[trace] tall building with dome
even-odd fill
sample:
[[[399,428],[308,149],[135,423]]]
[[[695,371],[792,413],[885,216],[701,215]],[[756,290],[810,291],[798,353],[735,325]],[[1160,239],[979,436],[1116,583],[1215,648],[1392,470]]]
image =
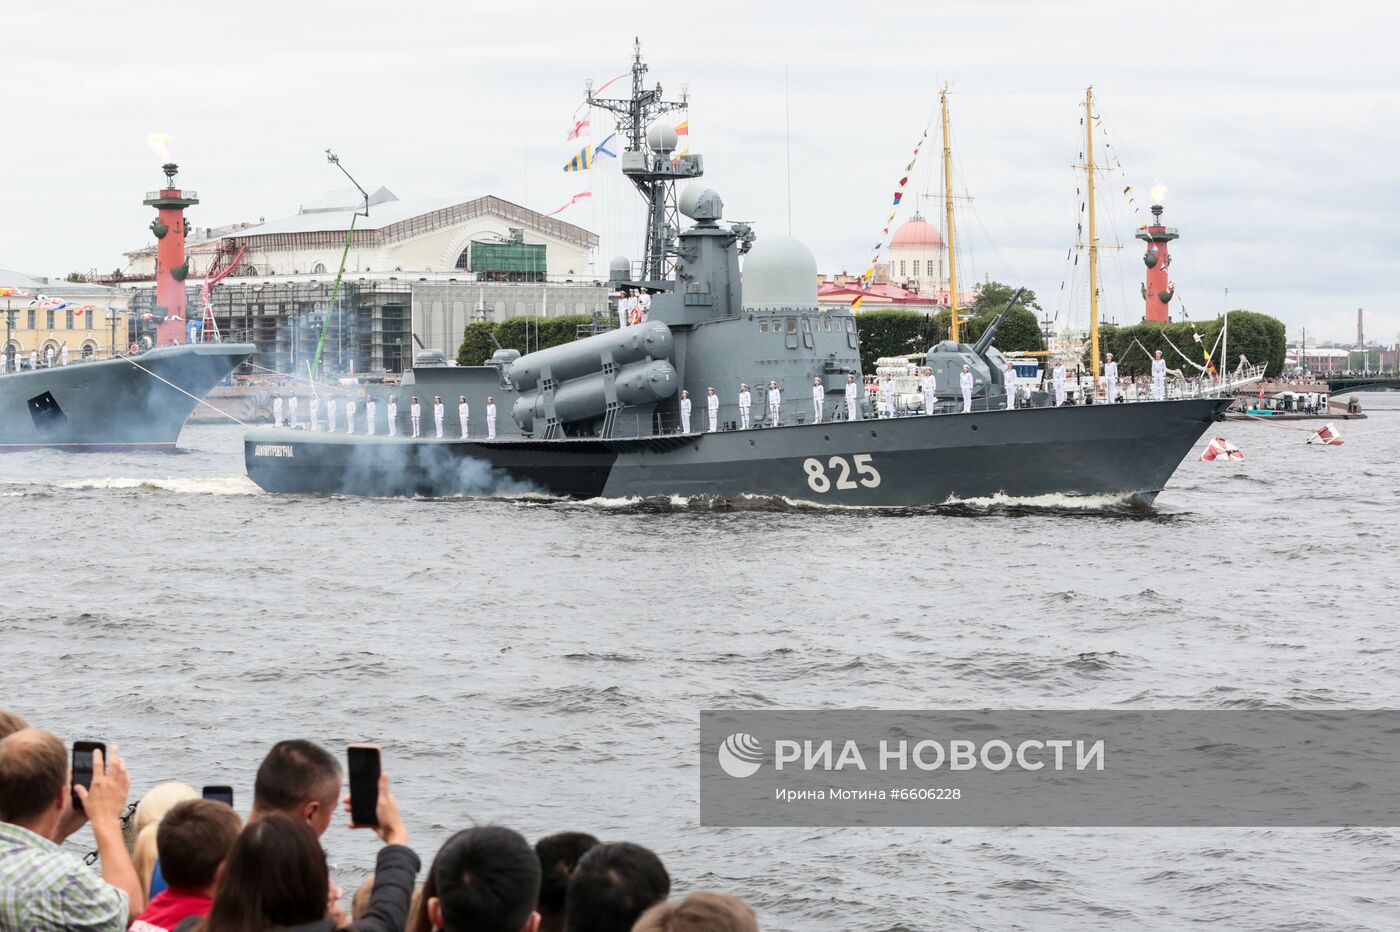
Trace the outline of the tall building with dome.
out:
[[[916,212],[910,219],[897,228],[887,247],[889,266],[888,279],[893,283],[911,286],[913,290],[922,293],[934,293],[946,290],[945,265],[945,244],[938,229]]]

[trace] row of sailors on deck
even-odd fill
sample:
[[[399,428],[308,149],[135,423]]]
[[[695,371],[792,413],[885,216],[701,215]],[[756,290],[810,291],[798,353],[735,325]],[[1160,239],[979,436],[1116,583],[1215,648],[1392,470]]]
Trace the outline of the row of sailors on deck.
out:
[[[285,399],[279,392],[273,398],[273,418],[275,427],[298,426],[299,398],[294,394]],[[436,439],[444,439],[446,407],[441,396],[434,396],[433,415]],[[422,408],[416,395],[411,397],[409,405],[409,418],[412,438],[421,437]],[[397,436],[399,423],[398,395],[390,395],[387,401],[387,423],[389,436]],[[365,401],[366,435],[373,436],[376,431],[378,404],[372,396]],[[460,437],[469,438],[469,404],[462,394],[457,403]],[[328,395],[325,404],[328,431],[333,433],[338,430],[338,402],[336,396]],[[357,411],[357,399],[352,395],[345,399],[345,422],[347,434],[355,434]],[[495,439],[497,410],[493,397],[487,396],[485,409],[487,430],[487,439]],[[313,392],[309,404],[309,430],[320,430],[321,397]]]
[[[59,366],[68,366],[70,357],[69,348],[64,344],[58,351],[52,345],[45,347],[45,366],[53,369],[57,356]],[[40,369],[39,356],[37,350],[30,350],[28,358],[30,371]],[[11,353],[0,353],[0,373],[5,373],[9,371]],[[16,372],[21,371],[23,364],[22,357],[15,353],[13,365]]]
[[[624,326],[643,323],[647,320],[651,306],[651,298],[649,290],[642,288],[637,289],[623,289],[617,303],[620,326]]]

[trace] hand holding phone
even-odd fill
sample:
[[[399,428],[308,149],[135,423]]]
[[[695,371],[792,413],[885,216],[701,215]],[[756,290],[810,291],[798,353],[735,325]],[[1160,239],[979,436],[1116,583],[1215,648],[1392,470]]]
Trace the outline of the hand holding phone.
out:
[[[380,747],[373,744],[350,744],[347,749],[350,798],[351,824],[357,827],[377,827],[379,823],[377,815],[379,780],[381,773]]]
[[[94,751],[98,752],[100,757],[105,756],[106,746],[104,742],[86,741],[74,741],[72,748],[71,781],[72,805],[79,811],[83,811],[83,802],[77,788],[81,786],[85,791],[91,788],[94,772]]]

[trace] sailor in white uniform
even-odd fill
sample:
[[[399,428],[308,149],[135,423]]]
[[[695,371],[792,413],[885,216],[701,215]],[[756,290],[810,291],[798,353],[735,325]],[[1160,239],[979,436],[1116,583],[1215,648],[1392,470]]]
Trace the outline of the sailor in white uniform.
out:
[[[444,424],[445,408],[441,396],[434,396],[434,410],[435,433],[436,439],[444,439]]]
[[[1056,363],[1052,370],[1052,382],[1056,407],[1063,405],[1066,399],[1066,369],[1061,359],[1056,358]]]
[[[353,395],[347,398],[346,405],[346,421],[347,425],[346,430],[346,434],[353,434],[355,430],[355,420],[357,405],[356,399]]]
[[[310,423],[309,430],[314,431],[319,430],[320,399],[318,394],[313,393],[310,403]]]
[[[368,436],[374,436],[376,428],[376,424],[377,404],[372,395],[366,400],[366,432]]]
[[[632,305],[632,300],[629,290],[623,289],[617,303],[618,314],[621,327],[626,327],[629,322],[629,317]]]
[[[970,413],[971,407],[972,396],[974,385],[974,378],[969,366],[964,363],[959,379],[963,402],[963,413]]]
[[[296,394],[292,394],[288,400],[287,406],[288,410],[288,425],[295,428],[298,424],[297,415],[299,404],[299,399]]]
[[[414,439],[420,436],[421,412],[421,407],[416,395],[411,397],[410,409],[411,429],[411,435]]]
[[[46,366],[51,369],[54,365],[55,353],[54,347],[50,346],[45,349],[46,357]]]
[[[637,308],[639,312],[640,322],[645,322],[648,320],[651,307],[651,297],[648,290],[642,289],[638,297],[634,299]]]
[[[69,365],[69,349],[65,344],[60,351],[60,365],[65,366]]]
[[[896,407],[896,389],[894,379],[887,375],[881,383],[880,388],[885,417],[891,418],[895,417]]]
[[[781,398],[781,391],[775,381],[770,381],[767,397],[767,401],[768,417],[774,427],[780,426]]]
[[[328,396],[326,405],[328,426],[327,427],[328,432],[333,433],[336,431],[337,419],[337,398],[333,395]]]
[[[1111,404],[1117,400],[1118,378],[1118,365],[1112,353],[1108,353],[1103,368],[1103,376],[1105,383],[1106,401]]]
[[[1009,359],[1006,366],[1004,379],[1007,399],[1006,406],[1006,410],[1015,410],[1017,399],[1017,374],[1013,363]]]
[[[1152,396],[1154,400],[1165,400],[1166,394],[1166,364],[1161,350],[1156,350],[1151,366]]]
[[[680,402],[680,414],[682,433],[690,433],[690,421],[692,406],[688,391],[683,389]]]
[[[740,421],[740,429],[745,430],[750,428],[751,394],[750,390],[746,383],[741,383],[741,387],[738,398]]]
[[[848,421],[854,421],[859,419],[859,388],[853,375],[848,374],[846,384],[844,388],[844,396]]]
[[[707,408],[709,431],[717,433],[720,403],[719,399],[713,387],[707,388]]]
[[[30,368],[32,371],[38,369],[38,354],[36,350],[31,350],[30,357]]]
[[[460,432],[460,436],[464,439],[469,438],[469,405],[464,395],[459,395],[458,409]]]
[[[486,405],[487,427],[487,433],[488,439],[494,439],[496,436],[496,408],[493,397],[488,396]]]
[[[820,377],[816,377],[814,382],[812,393],[814,408],[814,422],[819,423],[823,420],[824,404],[826,392],[824,385]]]
[[[398,421],[397,423],[398,412],[397,396],[390,394],[387,404],[388,432],[390,436],[397,436]]]
[[[924,411],[926,415],[933,415],[936,396],[936,380],[931,368],[926,367],[923,369],[922,390]]]
[[[279,428],[283,426],[284,401],[281,393],[274,394],[273,408],[274,426]]]

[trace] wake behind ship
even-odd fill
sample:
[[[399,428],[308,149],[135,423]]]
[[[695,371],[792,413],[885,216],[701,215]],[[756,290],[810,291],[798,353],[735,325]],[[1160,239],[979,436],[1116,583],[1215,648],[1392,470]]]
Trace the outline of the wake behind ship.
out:
[[[252,344],[208,343],[160,347],[136,356],[122,356],[0,375],[0,452],[49,448],[76,451],[104,451],[128,449],[173,450],[185,420],[203,397],[256,350]]]
[[[816,262],[804,245],[789,238],[758,238],[746,223],[722,223],[723,203],[717,192],[694,185],[675,197],[675,183],[702,175],[701,156],[676,152],[676,133],[657,118],[675,106],[647,87],[640,51],[633,62],[631,99],[588,101],[618,115],[618,136],[628,140],[620,165],[648,204],[649,222],[640,276],[625,256],[610,263],[610,284],[619,292],[643,290],[653,295],[647,320],[525,355],[502,349],[484,366],[414,369],[392,400],[380,389],[367,389],[354,399],[373,403],[373,421],[359,415],[348,433],[257,428],[244,437],[248,476],[268,491],[365,495],[488,495],[523,491],[575,497],[772,496],[837,505],[916,506],[1002,494],[1016,498],[1055,494],[1155,498],[1189,449],[1231,401],[1209,396],[1150,402],[1049,407],[1045,394],[1018,390],[1005,357],[993,344],[997,322],[973,345],[944,340],[927,353],[938,391],[916,417],[876,418],[864,396],[857,321],[851,310],[818,306]],[[410,408],[416,396],[424,437],[411,428]],[[439,396],[446,412],[440,437],[433,406]],[[964,403],[962,379],[971,377],[971,399]],[[681,231],[678,213],[694,223]]]

